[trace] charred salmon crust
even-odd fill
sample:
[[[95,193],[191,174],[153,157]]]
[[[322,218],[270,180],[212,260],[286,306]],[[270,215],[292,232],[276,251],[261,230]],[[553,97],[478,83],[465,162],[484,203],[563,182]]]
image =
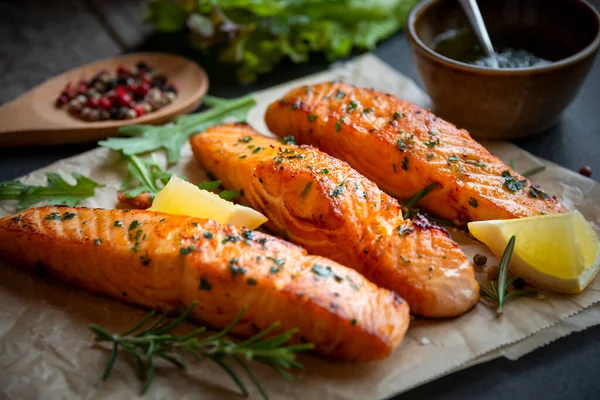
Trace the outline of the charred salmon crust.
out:
[[[241,190],[243,202],[268,216],[267,229],[307,249],[309,253],[324,256],[355,269],[377,285],[395,291],[408,302],[412,313],[430,317],[447,317],[459,315],[474,306],[479,298],[479,287],[474,278],[474,271],[461,249],[444,230],[425,220],[403,220],[401,207],[396,200],[378,189],[376,185],[354,170],[346,163],[308,146],[284,145],[273,139],[258,135],[249,125],[230,124],[213,127],[190,140],[196,158],[205,169],[221,180],[227,189]]]
[[[95,293],[106,295],[130,303],[153,309],[182,308],[198,300],[192,318],[222,329],[245,307],[249,307],[239,324],[232,330],[236,335],[247,337],[277,321],[281,322],[280,331],[298,328],[299,332],[293,340],[314,342],[316,353],[330,358],[352,361],[371,361],[387,357],[401,342],[409,322],[408,305],[393,292],[375,286],[354,270],[322,257],[308,255],[304,249],[262,233],[219,224],[214,221],[146,211],[131,211],[60,207],[41,207],[0,219],[0,257],[32,269],[42,268],[57,278]]]
[[[298,144],[310,144],[329,154],[344,160],[362,174],[373,181],[383,190],[402,201],[411,197],[419,190],[434,182],[439,185],[418,204],[423,209],[461,224],[471,221],[515,218],[567,211],[556,198],[509,167],[473,139],[466,130],[459,129],[430,112],[390,94],[356,87],[342,82],[328,82],[295,89],[269,106],[265,118],[269,130],[279,136],[293,136]]]

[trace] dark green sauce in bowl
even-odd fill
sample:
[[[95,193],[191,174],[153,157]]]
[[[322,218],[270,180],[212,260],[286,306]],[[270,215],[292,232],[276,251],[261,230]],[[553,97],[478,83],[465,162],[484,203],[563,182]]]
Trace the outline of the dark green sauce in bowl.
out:
[[[457,32],[458,31],[449,31],[435,38],[431,48],[436,52],[451,59],[468,64],[489,68],[494,68],[494,64],[491,57],[485,55],[479,44],[472,43],[473,39],[470,31]],[[537,55],[532,51],[525,49],[513,47],[509,42],[501,40],[495,44],[497,68],[526,68],[547,65],[553,62]],[[466,46],[462,43],[464,40],[468,43]]]
[[[477,0],[498,56],[499,68],[493,68],[478,46],[477,41],[457,0],[423,0],[412,9],[408,16],[405,30],[422,83],[432,100],[436,114],[461,128],[465,128],[474,136],[492,139],[506,139],[530,136],[546,130],[559,121],[562,112],[574,98],[588,73],[600,46],[600,16],[595,8],[583,0]]]

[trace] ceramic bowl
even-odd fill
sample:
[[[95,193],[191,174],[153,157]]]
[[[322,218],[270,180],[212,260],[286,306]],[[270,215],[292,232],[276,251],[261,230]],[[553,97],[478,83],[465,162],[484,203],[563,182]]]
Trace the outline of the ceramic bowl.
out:
[[[589,3],[579,0],[478,0],[479,5],[493,43],[508,42],[515,48],[527,50],[551,62],[545,65],[524,68],[494,69],[463,63],[439,53],[436,49],[444,35],[455,34],[461,37],[454,51],[458,54],[463,50],[476,45],[476,39],[457,0],[425,0],[416,5],[407,16],[406,33],[419,75],[434,104],[434,113],[468,131],[474,136],[491,139],[509,139],[525,137],[540,133],[557,123],[563,111],[575,97],[591,67],[600,44],[600,15]]]

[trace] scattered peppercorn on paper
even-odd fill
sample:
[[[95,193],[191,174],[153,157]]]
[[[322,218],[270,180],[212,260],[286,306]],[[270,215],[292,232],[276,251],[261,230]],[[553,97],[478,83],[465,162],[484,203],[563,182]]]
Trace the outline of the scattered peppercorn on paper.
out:
[[[497,318],[495,312],[481,303],[461,317],[439,321],[414,319],[399,349],[386,360],[365,365],[334,363],[306,355],[299,357],[305,369],[294,374],[294,381],[286,381],[261,365],[252,365],[253,371],[272,399],[369,399],[389,397],[457,370],[501,356],[515,359],[562,336],[600,323],[600,278],[596,278],[583,293],[569,296],[541,292],[536,296],[516,298],[507,303],[502,318]],[[109,356],[110,351],[93,346],[88,326],[92,323],[99,324],[112,331],[124,330],[144,315],[145,311],[113,300],[92,295],[50,279],[40,279],[0,260],[0,397],[29,399],[46,398],[87,398],[120,399],[137,398],[140,389],[134,364],[118,359],[110,379],[103,383],[100,378]],[[268,104],[295,86],[335,79],[343,79],[354,84],[388,91],[426,108],[430,104],[427,96],[411,81],[372,55],[365,55],[345,64],[337,64],[330,70],[253,94],[258,104],[249,114],[249,122],[261,132],[268,132],[262,118]],[[543,165],[547,168],[534,176],[535,180],[570,209],[578,209],[593,226],[596,232],[600,231],[600,184],[576,173],[534,157],[510,143],[482,143],[507,163],[514,159],[516,170],[523,171]],[[158,365],[152,387],[143,399],[239,399],[239,392],[220,369],[207,362],[195,362],[186,373],[166,365]],[[38,170],[20,179],[27,184],[45,184],[44,172],[58,172],[69,178],[74,171],[105,185],[96,189],[96,195],[80,204],[85,206],[111,208],[116,207],[116,193],[127,173],[116,154],[105,148],[99,148]],[[203,182],[206,177],[193,158],[190,147],[186,143],[179,163],[171,169],[193,182]],[[487,255],[487,266],[498,265],[498,261],[486,247],[462,232],[454,232],[450,232],[471,259],[476,254]],[[0,217],[16,212],[16,202],[0,202]],[[485,272],[477,272],[479,281],[487,284]],[[255,389],[250,388],[252,399],[261,397]]]

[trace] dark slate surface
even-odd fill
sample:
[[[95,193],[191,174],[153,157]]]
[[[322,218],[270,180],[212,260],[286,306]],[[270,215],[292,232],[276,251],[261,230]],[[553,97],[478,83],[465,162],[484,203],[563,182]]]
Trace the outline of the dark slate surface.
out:
[[[176,35],[155,35],[142,22],[142,0],[13,0],[0,3],[0,104],[6,103],[51,76],[81,64],[123,52],[143,50],[170,51],[193,57],[205,66],[211,78],[211,94],[227,97],[234,97],[324,69],[328,65],[322,57],[314,57],[310,64],[296,65],[284,62],[272,73],[245,87],[237,86],[231,69],[218,65],[212,57],[201,57],[187,49],[184,36]],[[562,339],[525,356],[516,362],[499,359],[452,374],[398,396],[398,400],[421,399],[571,399],[599,399],[600,381],[597,377],[600,366],[600,325]],[[592,166],[597,180],[600,174],[600,60],[597,61],[580,94],[567,111],[560,124],[542,136],[516,142],[522,147],[535,154],[574,170],[584,165]],[[46,148],[0,149],[0,180],[12,179],[53,162],[96,147],[92,143]],[[376,51],[377,55],[406,75],[418,80],[407,44],[401,33],[382,43]],[[594,0],[595,5],[600,5],[600,0]]]

